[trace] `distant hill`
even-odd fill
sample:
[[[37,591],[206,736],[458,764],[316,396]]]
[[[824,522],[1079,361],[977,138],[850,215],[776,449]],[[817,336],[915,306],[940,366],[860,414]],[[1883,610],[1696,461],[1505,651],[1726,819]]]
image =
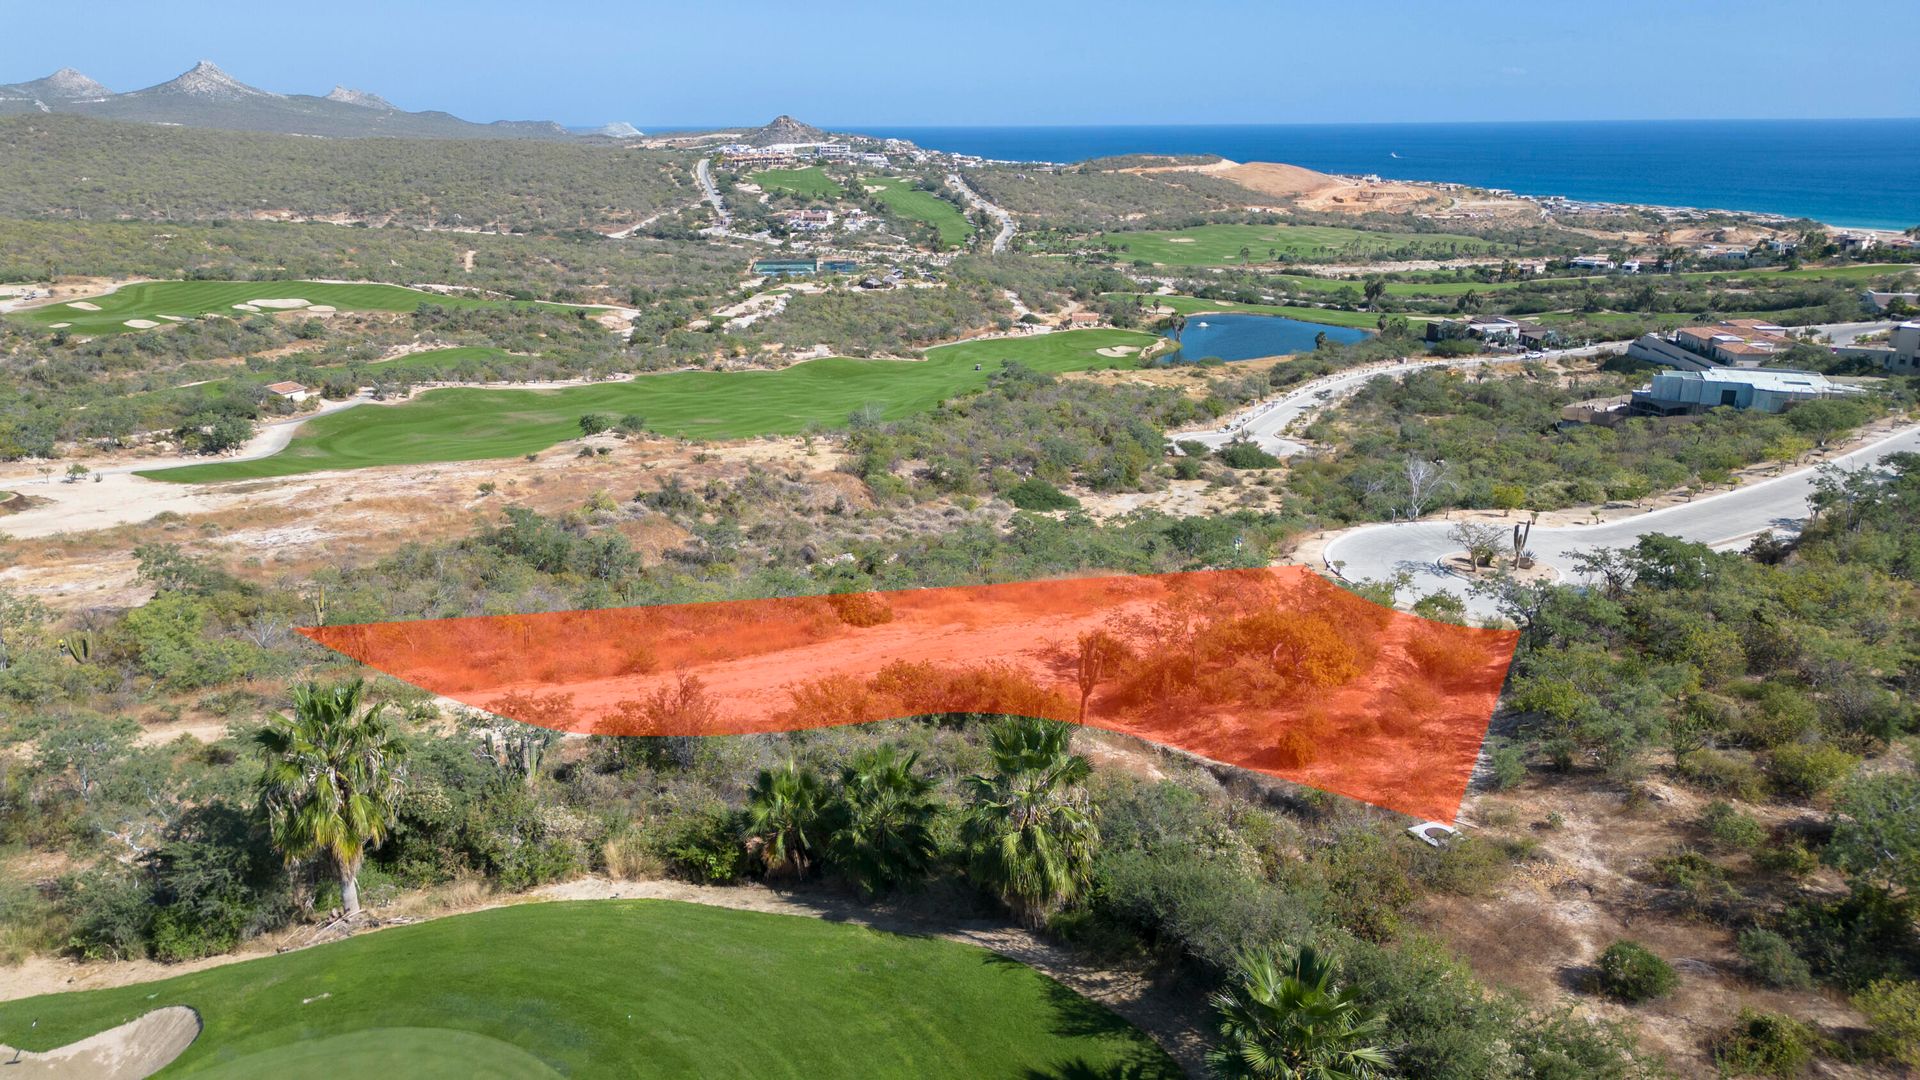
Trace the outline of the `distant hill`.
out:
[[[767,124],[744,134],[739,141],[755,146],[764,146],[789,143],[806,143],[830,141],[832,137],[824,130],[801,122],[788,115],[783,114]]]
[[[65,68],[46,78],[0,86],[0,113],[68,113],[135,122],[340,138],[385,137],[421,138],[571,139],[577,137],[555,122],[539,121],[470,122],[441,111],[409,112],[396,107],[375,93],[338,87],[325,96],[274,93],[242,83],[206,60],[171,81],[125,93],[116,93],[77,71]]]

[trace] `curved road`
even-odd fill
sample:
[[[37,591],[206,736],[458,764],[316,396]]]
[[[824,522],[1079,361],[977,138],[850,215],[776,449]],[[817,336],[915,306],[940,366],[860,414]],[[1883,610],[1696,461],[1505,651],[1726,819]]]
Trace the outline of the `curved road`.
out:
[[[1474,359],[1420,360],[1387,361],[1337,372],[1306,382],[1276,397],[1263,400],[1228,417],[1224,427],[1202,431],[1169,434],[1169,440],[1200,442],[1213,449],[1244,436],[1276,456],[1289,457],[1305,451],[1305,445],[1284,437],[1284,433],[1312,413],[1355,392],[1373,379],[1398,376],[1433,367],[1469,368],[1489,365],[1528,362],[1524,355],[1508,354]],[[1539,361],[1591,355],[1620,349],[1623,343],[1614,342],[1546,352]]]
[[[1527,545],[1538,559],[1559,572],[1562,580],[1577,580],[1571,555],[1599,547],[1628,547],[1644,534],[1662,533],[1724,549],[1741,546],[1760,532],[1795,533],[1806,516],[1818,469],[1815,465],[1704,498],[1601,524],[1533,528]],[[1384,580],[1403,570],[1411,574],[1410,590],[1415,596],[1443,590],[1466,599],[1471,615],[1496,614],[1491,602],[1468,595],[1468,580],[1440,569],[1439,560],[1462,547],[1447,537],[1455,522],[1428,520],[1361,527],[1334,537],[1323,550],[1325,565],[1348,579]],[[1920,426],[1914,424],[1830,461],[1851,470],[1871,465],[1894,453],[1920,451]]]
[[[1010,212],[989,201],[976,190],[956,171],[948,174],[947,180],[971,206],[985,211],[999,222],[1000,227],[991,243],[991,253],[998,254],[1006,251],[1016,231],[1016,225]]]

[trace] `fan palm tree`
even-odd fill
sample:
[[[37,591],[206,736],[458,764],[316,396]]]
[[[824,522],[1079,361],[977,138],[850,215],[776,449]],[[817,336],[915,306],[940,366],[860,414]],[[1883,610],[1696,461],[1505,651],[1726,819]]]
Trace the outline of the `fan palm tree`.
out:
[[[1391,1060],[1385,1050],[1371,1043],[1381,1030],[1382,1020],[1363,1011],[1352,990],[1334,987],[1334,963],[1310,946],[1304,946],[1283,963],[1271,950],[1242,957],[1235,986],[1214,996],[1211,1002],[1219,1015],[1222,1044],[1209,1052],[1208,1059],[1218,1077],[1266,1080],[1371,1080],[1387,1076]]]
[[[276,718],[254,736],[265,763],[258,790],[272,840],[289,864],[323,854],[330,856],[339,879],[344,914],[349,918],[360,912],[357,879],[366,851],[383,842],[394,820],[405,773],[406,743],[384,716],[381,702],[363,706],[366,688],[363,679],[326,688],[314,682],[292,688],[293,718]]]
[[[975,880],[991,889],[1028,924],[1038,926],[1051,913],[1076,899],[1087,885],[1099,836],[1083,785],[1091,772],[1087,758],[1070,753],[1071,726],[1060,722],[1027,718],[1001,720],[990,732],[989,745],[995,763],[993,774],[967,777],[975,802],[962,830]]]
[[[804,876],[810,868],[825,801],[825,786],[814,772],[799,767],[791,759],[779,769],[760,771],[749,794],[746,832],[749,839],[758,841],[758,853],[769,877],[785,874],[798,878]]]
[[[917,754],[902,754],[892,746],[879,746],[860,753],[840,770],[840,790],[829,847],[833,861],[868,897],[924,877],[933,865],[939,847],[935,831],[941,808],[932,795],[933,781],[915,772]]]
[[[1365,280],[1362,293],[1368,310],[1375,310],[1381,297],[1386,293],[1386,283],[1384,279],[1379,277],[1370,277]]]

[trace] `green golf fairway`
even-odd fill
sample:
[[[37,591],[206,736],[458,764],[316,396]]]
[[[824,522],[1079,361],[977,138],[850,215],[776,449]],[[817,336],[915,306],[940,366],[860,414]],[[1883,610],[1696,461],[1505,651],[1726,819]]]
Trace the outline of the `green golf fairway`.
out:
[[[298,281],[235,282],[227,281],[162,281],[128,285],[108,294],[78,301],[98,306],[98,312],[77,308],[70,301],[15,314],[12,318],[45,328],[64,323],[75,333],[94,334],[126,332],[137,329],[126,325],[127,320],[141,319],[165,325],[173,319],[190,319],[211,313],[240,318],[250,313],[237,310],[234,305],[265,299],[301,299],[342,311],[413,312],[424,302],[452,308],[507,306],[510,302],[455,295],[441,295],[392,285],[367,283],[339,284]]]
[[[873,195],[892,215],[933,225],[937,230],[942,244],[949,246],[963,244],[973,232],[973,224],[954,204],[934,194],[912,187],[907,181],[896,178],[861,177],[857,182],[867,187],[881,188]]]
[[[1326,226],[1221,224],[1173,230],[1104,233],[1094,239],[1100,242],[1125,247],[1124,256],[1170,266],[1215,266],[1241,263],[1240,249],[1248,248],[1250,263],[1270,263],[1269,249],[1283,255],[1297,257],[1324,255],[1346,256],[1368,255],[1408,248],[1425,257],[1480,254],[1496,250],[1500,246],[1483,239],[1459,234],[1374,232]]]
[[[506,458],[536,452],[580,435],[578,418],[587,413],[642,416],[649,430],[669,436],[714,439],[800,433],[814,427],[843,427],[854,412],[871,405],[886,420],[930,409],[952,396],[977,389],[1009,359],[1048,373],[1132,366],[1135,358],[1101,356],[1097,349],[1116,346],[1144,347],[1158,340],[1151,335],[1121,330],[1084,330],[1022,338],[980,340],[933,348],[919,361],[824,358],[777,370],[730,372],[695,371],[642,375],[629,381],[550,390],[451,388],[430,391],[396,406],[363,405],[309,420],[285,450],[266,458],[195,465],[140,473],[150,478],[180,482],[214,482],[383,465]]]
[[[478,1077],[1003,1077],[1121,1076],[1167,1080],[1180,1076],[1177,1066],[1138,1029],[1030,968],[970,946],[800,917],[733,911],[665,901],[590,901],[520,905],[381,931],[335,943],[121,988],[43,996],[0,1004],[0,1040],[42,1050],[66,1044],[167,1005],[198,1009],[205,1027],[196,1042],[160,1075],[301,1080],[360,1075]]]
[[[751,174],[747,179],[767,191],[783,191],[806,197],[837,198],[845,195],[841,185],[826,175],[819,166],[796,169],[771,169]]]

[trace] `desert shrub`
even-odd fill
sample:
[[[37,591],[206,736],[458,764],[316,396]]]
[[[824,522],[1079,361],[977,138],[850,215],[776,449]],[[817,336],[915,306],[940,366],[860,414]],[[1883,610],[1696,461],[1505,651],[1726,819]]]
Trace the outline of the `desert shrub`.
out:
[[[885,597],[873,592],[831,594],[826,600],[843,623],[856,627],[870,627],[891,622],[895,616],[895,612]]]
[[[1061,492],[1058,488],[1044,480],[1034,477],[1022,481],[1007,489],[1005,495],[1017,509],[1029,511],[1051,511],[1075,508],[1080,505],[1078,500]]]
[[[1600,955],[1597,966],[1596,985],[1600,992],[1630,1004],[1644,1002],[1667,995],[1677,986],[1678,978],[1671,966],[1659,956],[1640,944],[1629,940],[1622,940],[1611,945]]]
[[[1524,782],[1527,777],[1527,770],[1524,747],[1504,740],[1492,745],[1488,752],[1488,765],[1492,783],[1496,790],[1509,790]]]
[[[144,954],[153,917],[150,889],[135,874],[115,864],[89,870],[63,881],[62,900],[70,921],[68,948],[82,960],[132,959]]]
[[[1768,845],[1755,854],[1756,866],[1768,873],[1795,880],[1807,877],[1819,867],[1820,857],[1803,843],[1796,840],[1788,840],[1783,842]]]
[[[1698,824],[1717,846],[1728,850],[1751,851],[1760,846],[1766,840],[1766,831],[1757,819],[1740,811],[1724,800],[1714,800],[1704,811]]]
[[[1838,749],[1823,745],[1796,744],[1777,746],[1769,756],[1767,771],[1774,787],[1783,794],[1804,799],[1820,796],[1844,781],[1858,764],[1859,758]]]
[[[1920,1067],[1920,982],[1885,979],[1875,981],[1853,996],[1853,1003],[1874,1025],[1869,1045],[1875,1053],[1911,1067]]]
[[[1673,890],[1682,909],[1696,913],[1707,913],[1719,910],[1737,898],[1737,893],[1730,884],[1725,870],[1702,853],[1683,847],[1652,861],[1651,868],[1653,875],[1660,883]]]
[[[1910,896],[1899,896],[1879,888],[1860,886],[1844,897],[1810,899],[1786,908],[1777,929],[1794,944],[1796,953],[1806,959],[1816,976],[1851,989],[1863,987],[1879,979],[1898,976],[1920,961],[1914,935],[1914,923],[1920,901]]]
[[[1818,715],[1814,703],[1802,692],[1781,683],[1766,683],[1757,691],[1753,708],[1743,722],[1744,734],[1750,742],[1766,748],[1780,747],[1805,736],[1817,727]]]
[[[1802,1024],[1785,1015],[1762,1012],[1748,1008],[1742,1009],[1733,1026],[1714,1041],[1713,1052],[1716,1063],[1724,1074],[1765,1076],[1786,1078],[1800,1075],[1813,1057],[1812,1036]]]
[[[749,860],[741,838],[741,826],[737,814],[720,804],[711,804],[698,811],[680,818],[671,826],[664,845],[664,852],[674,873],[700,884],[732,884],[749,871]]]
[[[608,875],[618,880],[649,880],[662,874],[666,869],[666,863],[645,835],[635,830],[618,832],[603,845],[602,856]]]
[[[1214,455],[1224,464],[1233,469],[1268,469],[1278,467],[1281,463],[1280,459],[1261,448],[1250,440],[1236,439],[1217,449]]]
[[[1790,942],[1778,933],[1764,928],[1753,928],[1742,932],[1737,939],[1738,949],[1751,976],[1759,982],[1776,987],[1802,989],[1812,985],[1811,970],[1805,960],[1795,953]]]
[[[1703,748],[1680,755],[1676,760],[1678,771],[1685,780],[1702,790],[1746,801],[1757,801],[1765,797],[1767,787],[1764,776],[1747,754]]]

